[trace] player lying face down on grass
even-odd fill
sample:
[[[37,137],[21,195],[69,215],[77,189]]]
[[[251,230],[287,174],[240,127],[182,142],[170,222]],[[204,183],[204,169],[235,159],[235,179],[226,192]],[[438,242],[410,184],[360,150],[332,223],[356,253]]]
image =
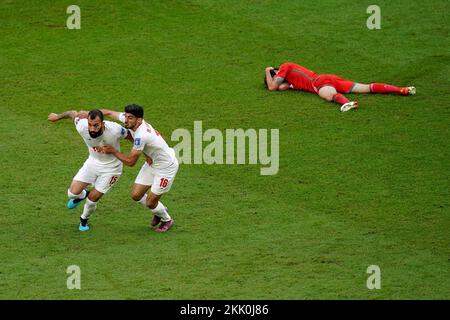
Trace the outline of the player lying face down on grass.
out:
[[[51,113],[48,116],[48,120],[52,122],[56,122],[62,119],[70,118],[73,120],[77,130],[87,146],[90,155],[73,179],[68,191],[69,200],[67,204],[67,209],[74,209],[84,200],[86,200],[83,212],[80,218],[79,231],[89,231],[88,220],[97,207],[97,203],[100,199],[117,181],[122,173],[122,164],[116,157],[101,152],[101,147],[106,144],[112,145],[120,151],[120,140],[124,138],[132,139],[131,135],[125,128],[114,122],[108,121],[104,121],[103,113],[99,110],[93,110],[88,112],[84,111],[67,111],[61,114]],[[90,184],[94,187],[88,192],[87,188]]]
[[[129,155],[123,154],[113,146],[109,145],[102,146],[102,152],[113,155],[127,166],[134,166],[142,153],[146,159],[136,179],[132,189],[132,199],[140,203],[151,210],[153,217],[151,221],[151,226],[155,227],[159,225],[155,231],[160,232],[166,232],[172,227],[174,221],[169,214],[167,208],[159,201],[163,194],[169,191],[177,173],[179,165],[175,155],[175,151],[169,147],[158,131],[153,128],[150,124],[143,119],[144,111],[142,107],[134,104],[125,107],[124,112],[119,112],[103,109],[105,115],[122,122],[132,135],[134,140],[133,147]]]
[[[412,95],[416,93],[416,87],[397,87],[382,83],[363,84],[344,79],[334,74],[318,74],[304,67],[294,63],[286,62],[276,68],[266,66],[264,80],[267,90],[274,91],[297,90],[316,93],[322,98],[328,101],[341,105],[340,110],[344,112],[349,110],[358,108],[358,102],[349,100],[342,94],[353,93],[392,93],[402,95]]]

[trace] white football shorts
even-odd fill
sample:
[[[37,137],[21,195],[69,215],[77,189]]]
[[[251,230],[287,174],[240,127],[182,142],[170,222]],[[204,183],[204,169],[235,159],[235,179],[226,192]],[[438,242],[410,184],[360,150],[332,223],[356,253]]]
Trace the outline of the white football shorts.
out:
[[[79,181],[91,184],[98,191],[104,194],[114,185],[121,176],[123,166],[121,162],[119,165],[113,167],[109,166],[101,165],[89,159],[87,159],[76,175],[73,180]]]
[[[179,164],[177,160],[168,167],[163,169],[156,169],[152,167],[145,161],[135,180],[135,183],[138,184],[149,186],[151,185],[151,190],[150,190],[153,194],[160,195],[169,191],[170,190],[178,170]]]

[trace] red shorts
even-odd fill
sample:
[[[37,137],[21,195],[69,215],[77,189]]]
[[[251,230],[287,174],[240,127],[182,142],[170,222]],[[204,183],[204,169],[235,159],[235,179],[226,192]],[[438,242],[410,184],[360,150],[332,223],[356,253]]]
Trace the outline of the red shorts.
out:
[[[337,92],[344,93],[351,93],[351,92],[353,88],[356,84],[355,82],[344,79],[336,75],[332,74],[322,74],[324,75],[319,75],[313,82],[313,86],[317,94],[321,88],[326,86],[330,86],[335,88]]]

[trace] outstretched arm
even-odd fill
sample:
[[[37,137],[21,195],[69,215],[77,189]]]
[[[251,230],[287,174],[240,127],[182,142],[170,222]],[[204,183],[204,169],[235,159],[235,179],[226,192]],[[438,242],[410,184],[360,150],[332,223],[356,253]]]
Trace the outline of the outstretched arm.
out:
[[[273,68],[271,67],[267,67],[265,70],[267,86],[270,92],[271,91],[275,91],[280,90],[280,86],[283,84],[284,80],[284,78],[279,77],[275,75],[273,78],[270,72]],[[281,90],[285,90],[289,87],[282,86],[281,89]]]
[[[278,87],[278,91],[284,91],[290,89],[290,84],[286,81],[285,81]]]
[[[101,148],[101,152],[108,154],[112,154],[118,159],[126,165],[132,167],[135,165],[142,151],[138,150],[132,149],[131,153],[128,156],[120,152],[110,145],[106,145],[102,147]]]
[[[106,116],[112,118],[115,120],[120,121],[119,117],[120,117],[121,112],[118,112],[106,109],[101,109],[101,110],[105,117]]]
[[[73,110],[71,111],[67,111],[60,114],[52,113],[51,112],[48,116],[48,119],[49,121],[54,122],[58,121],[62,119],[71,118],[72,120],[76,118],[77,117],[83,118],[87,117],[87,113],[86,115],[85,112],[82,111],[78,112]]]

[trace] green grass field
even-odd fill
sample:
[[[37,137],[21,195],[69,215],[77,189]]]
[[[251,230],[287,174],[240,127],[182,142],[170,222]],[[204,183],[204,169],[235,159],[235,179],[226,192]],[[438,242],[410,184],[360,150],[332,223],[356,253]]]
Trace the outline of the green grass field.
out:
[[[205,1],[11,1],[0,2],[0,135],[0,226],[0,299],[450,299],[450,203],[449,199],[450,83],[449,1],[417,1]],[[181,165],[172,190],[162,198],[177,223],[167,234],[157,234],[148,227],[151,214],[130,198],[130,190],[140,166],[126,167],[117,185],[101,201],[91,221],[92,230],[81,234],[77,228],[82,206],[70,213],[66,208],[68,186],[87,156],[86,146],[69,120],[54,124],[47,121],[48,113],[76,109],[106,108],[120,110],[129,102],[144,105],[147,120],[162,133],[172,147],[171,133],[179,127],[192,131],[195,120],[202,120],[204,128],[280,129],[280,169],[276,176],[260,176],[260,165]],[[387,95],[348,95],[361,103],[359,111],[340,113],[338,107],[311,94],[298,92],[273,93],[265,91],[262,81],[265,66],[276,66],[287,60],[302,64],[319,73],[333,73],[362,83],[383,82],[401,86],[416,85],[418,95],[410,97]],[[66,29],[66,8],[72,3],[81,7],[81,30]],[[373,3],[381,6],[381,30],[368,30],[366,8]],[[381,290],[368,290],[366,269],[372,264],[381,267]],[[81,290],[67,290],[67,266],[78,265],[81,269]],[[128,151],[132,145],[125,141],[121,149]]]

